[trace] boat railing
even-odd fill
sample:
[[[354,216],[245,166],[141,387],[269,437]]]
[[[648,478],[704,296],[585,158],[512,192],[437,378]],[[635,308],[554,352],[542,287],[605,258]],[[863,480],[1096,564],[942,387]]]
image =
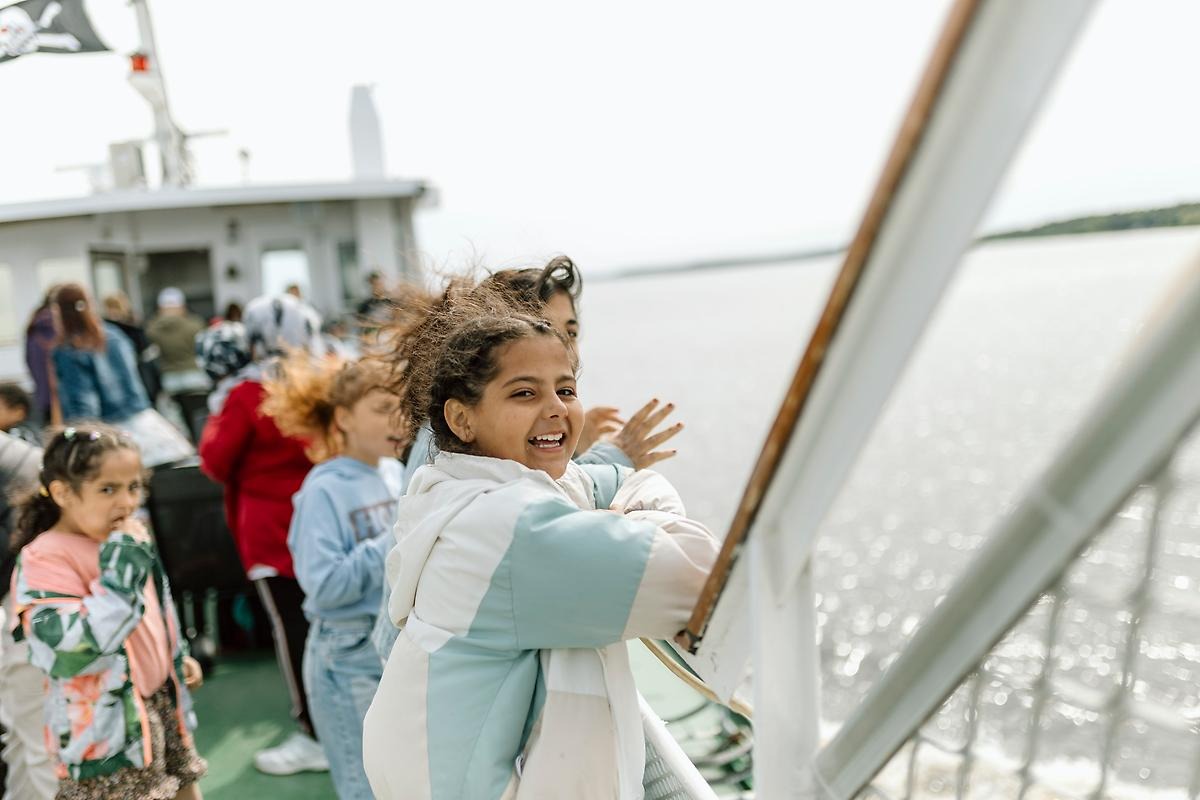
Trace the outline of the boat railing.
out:
[[[1168,545],[1196,561],[1196,466],[1184,441],[1200,413],[1200,279],[1176,294],[1175,312],[1135,352],[1052,463],[990,535],[981,551],[831,738],[823,735],[820,649],[812,564],[818,531],[915,347],[1043,97],[1093,5],[1092,0],[956,0],[746,491],[719,560],[685,633],[676,640],[681,655],[724,702],[736,699],[753,664],[754,790],[759,798],[956,797],[1107,797],[1136,784],[1142,792],[1156,769],[1179,797],[1200,794],[1197,678],[1199,602],[1193,600],[1200,569],[1167,582],[1159,557]],[[1176,732],[1158,754],[1127,740],[1152,728]],[[1124,590],[1100,603],[1093,595],[1132,570]],[[1174,674],[1174,685],[1148,679],[1151,670]],[[1170,613],[1172,625],[1147,627]]]
[[[1200,789],[1200,603],[1200,433],[1194,432],[1200,409],[1200,283],[1198,276],[1167,322],[1126,363],[1126,367],[1044,473],[1034,481],[867,696],[815,758],[813,773],[823,797],[1117,797],[1198,797]]]

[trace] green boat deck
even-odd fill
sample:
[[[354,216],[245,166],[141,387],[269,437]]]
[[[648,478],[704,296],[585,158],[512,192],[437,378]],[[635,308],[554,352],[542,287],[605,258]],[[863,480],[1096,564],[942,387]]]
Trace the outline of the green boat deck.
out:
[[[306,773],[284,777],[269,776],[259,772],[253,765],[253,755],[260,749],[282,742],[294,729],[289,714],[289,700],[272,651],[264,650],[248,654],[222,657],[201,688],[193,694],[199,723],[196,733],[197,750],[209,761],[209,774],[200,782],[205,800],[253,800],[279,798],[290,800],[336,799],[328,773]],[[643,648],[635,645],[630,648],[631,659],[640,690],[657,712],[666,716],[674,715],[698,702],[697,696],[677,680]]]
[[[261,798],[286,798],[290,800],[331,799],[336,797],[328,773],[306,773],[285,777],[269,776],[258,771],[253,764],[254,752],[282,741],[294,730],[289,714],[290,703],[272,651],[222,658],[213,672],[194,696],[199,725],[196,734],[197,750],[209,761],[209,774],[200,782],[205,800],[257,800]]]

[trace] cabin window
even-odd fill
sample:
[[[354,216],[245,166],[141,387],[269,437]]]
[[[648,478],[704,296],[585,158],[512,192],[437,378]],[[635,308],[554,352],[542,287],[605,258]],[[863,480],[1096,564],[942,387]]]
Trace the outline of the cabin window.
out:
[[[104,253],[92,253],[92,275],[95,299],[102,302],[104,298],[119,292],[124,294],[125,288],[123,256]]]
[[[311,302],[310,288],[311,284],[307,254],[303,248],[296,246],[283,246],[264,249],[261,260],[262,289],[264,294],[271,295],[283,294],[290,285],[298,285],[304,298]]]
[[[19,341],[20,326],[16,310],[13,270],[9,264],[0,264],[0,344],[9,344]]]
[[[37,262],[35,270],[40,292],[43,293],[54,285],[66,283],[77,283],[90,290],[91,284],[88,266],[83,258],[49,258]]]

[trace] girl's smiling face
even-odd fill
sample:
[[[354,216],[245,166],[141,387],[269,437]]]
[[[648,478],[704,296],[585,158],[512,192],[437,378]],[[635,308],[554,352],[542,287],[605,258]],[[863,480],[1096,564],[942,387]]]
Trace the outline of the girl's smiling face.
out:
[[[94,478],[84,480],[77,491],[66,481],[53,480],[48,490],[61,511],[60,519],[56,527],[103,541],[116,529],[140,506],[143,498],[143,472],[139,454],[134,450],[122,447],[107,452],[101,456],[97,472]]]
[[[582,431],[584,413],[576,393],[576,380],[571,358],[566,347],[558,338],[550,335],[534,335],[503,346],[495,354],[497,374],[485,387],[479,401],[471,407],[456,399],[447,400],[445,410],[446,421],[456,436],[482,455],[516,461],[532,469],[541,469],[556,480],[564,474]]]

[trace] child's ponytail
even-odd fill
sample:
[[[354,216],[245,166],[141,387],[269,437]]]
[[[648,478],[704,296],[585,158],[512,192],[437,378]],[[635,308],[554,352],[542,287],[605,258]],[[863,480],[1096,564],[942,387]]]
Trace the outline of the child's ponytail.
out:
[[[18,552],[41,533],[53,527],[58,522],[62,511],[50,496],[45,486],[40,486],[23,496],[14,504],[14,529],[9,545],[13,553]]]

